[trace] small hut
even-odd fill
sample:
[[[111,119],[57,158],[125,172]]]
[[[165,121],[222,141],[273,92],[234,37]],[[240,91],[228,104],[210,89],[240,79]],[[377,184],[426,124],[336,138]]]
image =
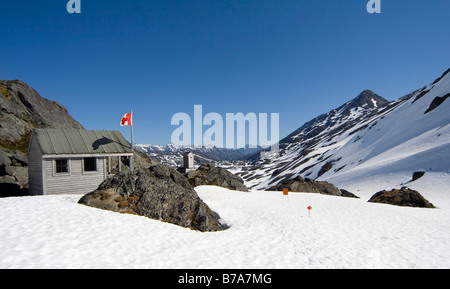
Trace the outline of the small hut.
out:
[[[129,168],[133,170],[133,152],[131,146],[119,131],[107,131],[72,129],[35,129],[32,134],[28,152],[28,165],[29,193],[39,195],[64,194],[85,194],[96,189],[99,185],[115,171],[120,172],[124,163],[128,164]]]
[[[183,162],[182,171],[185,172],[195,170],[194,159],[194,154],[191,152],[187,151],[183,153]]]

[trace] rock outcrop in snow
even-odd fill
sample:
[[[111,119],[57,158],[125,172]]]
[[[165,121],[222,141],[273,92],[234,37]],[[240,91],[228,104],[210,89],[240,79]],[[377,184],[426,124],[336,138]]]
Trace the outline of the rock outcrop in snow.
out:
[[[132,174],[128,171],[119,174],[105,181],[94,191],[82,197],[78,202],[81,204],[107,210],[124,213],[131,213],[170,223],[200,231],[219,231],[225,228],[221,223],[218,215],[214,212],[200,199],[195,191],[190,185],[187,179],[173,168],[162,165],[156,165],[146,169],[136,169]]]
[[[223,168],[217,167],[211,164],[202,164],[197,170],[188,172],[185,175],[192,186],[195,187],[203,185],[213,185],[239,191],[247,192],[249,190],[245,185],[243,180],[238,176],[234,175],[230,172]]]
[[[373,195],[369,202],[390,204],[392,205],[414,207],[431,208],[435,208],[433,204],[423,197],[419,192],[409,189],[405,187],[400,188],[402,189],[394,189],[390,191],[383,190]]]
[[[292,192],[298,192],[317,193],[321,194],[339,196],[351,197],[358,198],[355,195],[345,190],[342,191],[333,185],[327,182],[316,181],[307,178],[305,179],[299,176],[296,177],[290,180],[289,178],[284,180],[275,186],[268,188],[268,191],[281,191],[285,188]]]

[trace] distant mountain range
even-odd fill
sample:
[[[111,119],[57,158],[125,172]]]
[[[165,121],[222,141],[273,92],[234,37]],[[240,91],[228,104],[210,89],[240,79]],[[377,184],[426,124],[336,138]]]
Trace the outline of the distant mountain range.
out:
[[[196,164],[216,163],[225,165],[229,162],[234,162],[244,158],[248,155],[260,151],[261,147],[254,148],[228,149],[215,147],[210,145],[198,146],[182,146],[173,144],[163,145],[154,145],[138,144],[134,146],[141,150],[151,157],[159,161],[160,163],[172,166],[180,166],[182,163],[183,153],[187,151],[193,152]]]

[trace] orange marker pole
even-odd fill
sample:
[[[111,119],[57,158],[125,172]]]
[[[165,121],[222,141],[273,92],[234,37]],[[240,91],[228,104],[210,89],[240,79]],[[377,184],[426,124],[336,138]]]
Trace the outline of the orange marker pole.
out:
[[[308,215],[310,219],[310,212],[312,209],[312,207],[310,206],[307,207],[308,211]]]
[[[286,196],[287,196],[288,200],[288,204],[289,202],[289,197],[288,188],[283,188],[283,195]]]

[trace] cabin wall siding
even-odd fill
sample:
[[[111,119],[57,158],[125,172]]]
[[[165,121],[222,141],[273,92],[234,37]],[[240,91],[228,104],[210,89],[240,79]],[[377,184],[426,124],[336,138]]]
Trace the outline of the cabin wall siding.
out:
[[[105,170],[106,166],[106,157],[97,157],[97,172],[83,172],[83,157],[73,157],[68,159],[69,173],[57,174],[54,165],[54,160],[59,158],[54,158],[44,159],[43,163],[44,165],[43,169],[45,189],[45,195],[64,194],[86,194],[97,189],[100,184],[105,180],[107,175]]]
[[[37,141],[34,135],[31,140],[29,146],[28,161],[28,189],[31,194],[36,195],[40,195],[44,194],[43,183],[43,175],[42,170],[43,164],[42,155]]]

